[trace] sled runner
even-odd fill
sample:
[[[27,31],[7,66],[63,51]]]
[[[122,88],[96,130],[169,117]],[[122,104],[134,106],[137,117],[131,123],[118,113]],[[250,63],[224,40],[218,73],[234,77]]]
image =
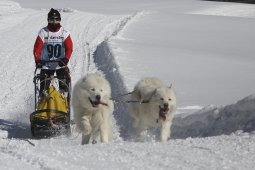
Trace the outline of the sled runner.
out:
[[[66,134],[70,134],[70,95],[70,84],[66,84],[63,80],[63,77],[59,77],[54,75],[50,77],[45,76],[47,75],[42,75],[38,73],[40,70],[39,68],[35,68],[34,77],[33,83],[34,81],[35,99],[35,111],[30,114],[31,132],[33,137],[50,137],[55,135]],[[39,93],[40,83],[47,83],[48,83],[45,88],[43,95]],[[68,88],[67,92],[61,93],[59,89],[59,83],[63,84]],[[43,77],[43,81],[40,82],[40,78],[42,80]]]

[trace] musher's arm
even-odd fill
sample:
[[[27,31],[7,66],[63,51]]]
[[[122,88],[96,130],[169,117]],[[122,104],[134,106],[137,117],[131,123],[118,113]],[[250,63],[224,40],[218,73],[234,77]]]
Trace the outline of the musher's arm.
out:
[[[69,34],[68,36],[65,40],[64,42],[65,48],[65,58],[67,61],[67,63],[70,59],[73,51],[73,43],[71,38]]]
[[[43,46],[43,42],[40,36],[38,35],[34,45],[34,49],[33,54],[34,52],[34,58],[36,63],[41,61],[41,53]]]

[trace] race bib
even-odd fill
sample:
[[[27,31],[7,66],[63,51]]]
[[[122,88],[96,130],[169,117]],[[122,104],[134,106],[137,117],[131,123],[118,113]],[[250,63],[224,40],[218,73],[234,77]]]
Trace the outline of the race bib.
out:
[[[40,33],[39,34],[42,39],[44,42],[44,43],[41,56],[41,60],[46,61],[59,61],[64,58],[65,58],[65,51],[64,42],[65,38],[69,35],[69,32],[67,32],[61,27],[59,31],[57,32],[51,32],[46,28],[42,29]]]
[[[50,60],[48,61],[58,61],[63,58],[64,58],[63,53],[63,43],[48,43],[46,48],[47,48],[48,57],[46,57]]]

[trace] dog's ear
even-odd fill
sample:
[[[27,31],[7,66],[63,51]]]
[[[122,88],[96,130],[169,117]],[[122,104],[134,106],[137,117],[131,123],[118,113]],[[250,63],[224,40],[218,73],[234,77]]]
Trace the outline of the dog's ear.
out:
[[[157,92],[157,87],[152,93],[151,97],[154,96]]]

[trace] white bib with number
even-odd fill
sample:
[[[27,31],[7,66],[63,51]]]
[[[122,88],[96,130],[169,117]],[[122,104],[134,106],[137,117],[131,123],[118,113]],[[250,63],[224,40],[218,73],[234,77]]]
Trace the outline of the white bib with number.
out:
[[[65,50],[64,43],[65,39],[69,36],[70,33],[62,27],[56,32],[50,32],[46,26],[45,28],[41,29],[39,33],[39,35],[43,42],[44,43],[41,55],[41,60],[46,62],[50,61],[54,62],[55,61],[57,62],[64,58],[65,58]],[[51,69],[55,69],[53,68],[48,68]],[[54,67],[56,68],[55,65]]]

